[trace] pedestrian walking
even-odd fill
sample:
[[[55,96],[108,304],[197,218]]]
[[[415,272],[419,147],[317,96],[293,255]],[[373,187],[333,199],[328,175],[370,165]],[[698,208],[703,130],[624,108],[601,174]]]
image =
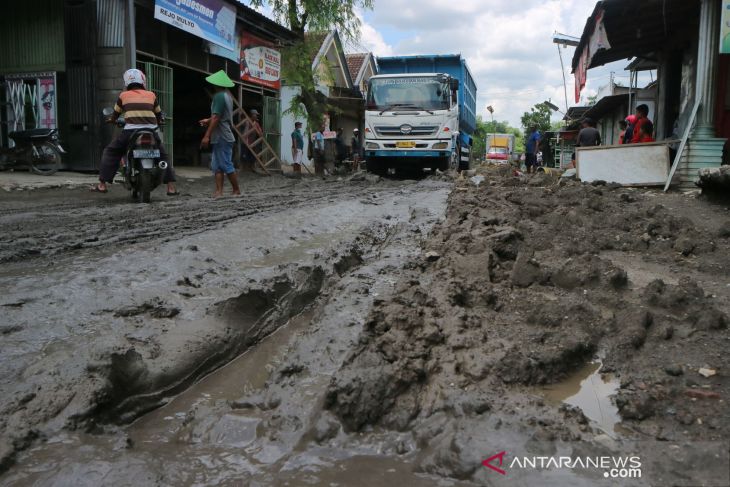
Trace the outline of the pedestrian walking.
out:
[[[212,147],[211,169],[215,178],[215,190],[213,197],[218,198],[223,195],[225,177],[227,176],[232,186],[232,194],[236,196],[241,194],[232,158],[235,139],[232,128],[233,120],[233,98],[227,89],[235,86],[226,73],[222,69],[206,78],[206,81],[215,87],[215,93],[212,100],[210,117],[199,121],[201,126],[208,127],[201,143],[202,148]]]
[[[301,173],[301,167],[304,150],[304,137],[302,131],[302,122],[295,122],[295,130],[291,133],[292,144],[293,172],[300,175]]]

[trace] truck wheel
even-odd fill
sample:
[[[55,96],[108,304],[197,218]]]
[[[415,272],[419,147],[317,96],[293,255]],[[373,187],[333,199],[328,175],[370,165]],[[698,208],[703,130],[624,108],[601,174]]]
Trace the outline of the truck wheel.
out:
[[[449,159],[448,157],[444,157],[439,159],[437,168],[442,172],[447,172],[449,168]]]
[[[455,149],[452,153],[449,158],[449,169],[451,170],[458,171],[460,166],[459,162],[460,156],[460,147],[458,144]]]
[[[462,147],[460,144],[458,149],[459,157],[459,171],[463,171],[471,169],[470,168],[470,152],[464,152]],[[469,159],[466,161],[461,160],[465,157]]]

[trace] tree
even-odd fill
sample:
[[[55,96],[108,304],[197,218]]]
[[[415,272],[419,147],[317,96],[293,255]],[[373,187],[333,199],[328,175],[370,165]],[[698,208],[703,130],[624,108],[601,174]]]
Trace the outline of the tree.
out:
[[[282,75],[288,84],[301,86],[301,93],[293,99],[289,111],[299,116],[307,116],[310,127],[317,127],[321,122],[325,113],[331,110],[322,94],[317,91],[317,83],[311,67],[312,61],[322,39],[317,36],[306,37],[304,32],[327,32],[336,28],[344,42],[359,39],[361,24],[356,12],[356,8],[372,9],[373,0],[249,0],[252,7],[267,5],[271,8],[276,20],[286,25],[296,34],[298,40],[283,50],[283,58]],[[306,114],[301,110],[302,106],[306,109]]]
[[[521,123],[525,132],[529,132],[530,128],[534,126],[538,128],[539,131],[546,132],[551,129],[551,121],[552,111],[546,103],[539,103],[532,107],[530,112],[525,112],[521,118]]]

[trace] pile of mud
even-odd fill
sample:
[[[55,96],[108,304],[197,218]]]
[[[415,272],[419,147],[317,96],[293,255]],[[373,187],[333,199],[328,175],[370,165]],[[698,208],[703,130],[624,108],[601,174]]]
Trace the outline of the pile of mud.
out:
[[[420,460],[420,470],[459,479],[471,479],[480,463],[478,454],[487,452],[499,429],[510,425],[511,435],[546,441],[589,439],[600,433],[577,409],[548,407],[535,391],[537,386],[559,382],[601,353],[605,372],[616,374],[622,386],[614,400],[623,419],[623,433],[634,438],[726,440],[730,431],[728,364],[728,276],[730,272],[730,243],[720,227],[727,218],[727,210],[681,196],[562,181],[544,174],[528,179],[492,173],[478,186],[462,179],[451,196],[446,220],[434,229],[419,260],[407,266],[392,298],[376,301],[354,352],[329,386],[326,405],[349,431],[367,431],[375,427],[414,432],[415,449],[429,450]],[[697,373],[701,367],[720,372],[710,378]]]

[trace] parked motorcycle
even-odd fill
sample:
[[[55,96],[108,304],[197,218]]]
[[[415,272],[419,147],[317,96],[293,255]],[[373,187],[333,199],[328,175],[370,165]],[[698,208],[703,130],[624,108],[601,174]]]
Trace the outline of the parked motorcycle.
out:
[[[57,129],[39,128],[12,132],[7,135],[16,144],[11,148],[0,148],[0,169],[7,169],[26,166],[36,174],[49,176],[56,173],[61,167],[62,161],[62,154],[66,153],[60,143]]]
[[[120,168],[123,175],[125,188],[130,191],[133,199],[140,203],[150,203],[152,191],[162,183],[163,176],[168,166],[167,161],[162,161],[160,149],[155,136],[155,129],[136,129],[131,138]],[[103,114],[107,121],[113,113],[112,108],[104,108]],[[116,121],[117,127],[124,127],[125,123],[124,117],[120,116]]]

